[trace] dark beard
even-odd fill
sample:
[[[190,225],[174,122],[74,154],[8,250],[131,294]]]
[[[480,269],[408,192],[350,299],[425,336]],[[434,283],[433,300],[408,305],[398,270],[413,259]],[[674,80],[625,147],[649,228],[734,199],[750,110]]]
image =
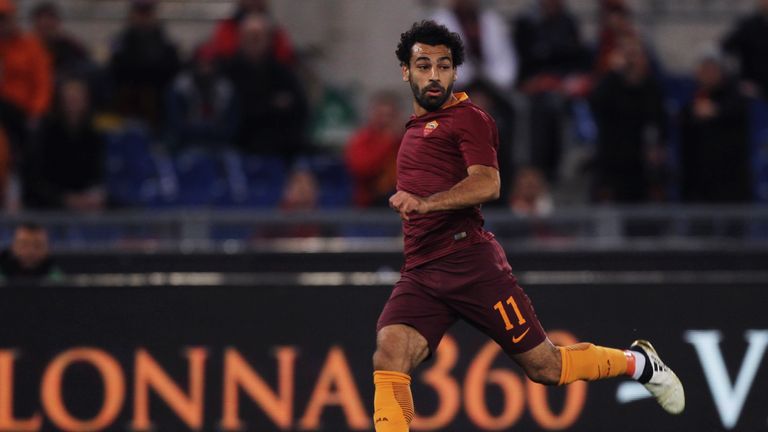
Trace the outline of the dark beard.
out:
[[[452,96],[453,84],[449,85],[447,89],[437,84],[431,84],[427,86],[421,91],[419,90],[417,84],[410,80],[410,85],[415,99],[418,104],[428,112],[433,112],[441,108],[446,101]],[[438,97],[427,96],[426,92],[431,89],[437,88],[438,87],[445,92]]]

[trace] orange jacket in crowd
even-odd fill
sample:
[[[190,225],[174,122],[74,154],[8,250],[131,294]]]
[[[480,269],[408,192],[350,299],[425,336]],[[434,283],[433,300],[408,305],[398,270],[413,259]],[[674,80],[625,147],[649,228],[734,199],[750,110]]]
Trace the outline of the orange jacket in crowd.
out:
[[[368,127],[363,127],[352,136],[345,150],[345,158],[348,169],[354,181],[354,204],[358,207],[367,207],[378,204],[383,205],[394,191],[396,186],[396,158],[400,143],[401,136]]]
[[[50,55],[40,41],[35,37],[19,32],[15,36],[5,39],[0,39],[0,98],[13,104],[25,112],[28,116],[37,117],[47,112],[51,103],[53,87]]]

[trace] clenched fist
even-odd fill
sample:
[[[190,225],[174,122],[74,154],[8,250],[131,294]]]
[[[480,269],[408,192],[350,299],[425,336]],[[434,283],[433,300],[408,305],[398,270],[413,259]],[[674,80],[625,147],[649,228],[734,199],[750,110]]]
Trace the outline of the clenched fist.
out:
[[[390,197],[389,202],[390,207],[400,214],[401,218],[404,220],[409,220],[409,214],[412,213],[424,214],[430,211],[427,200],[404,191],[399,191]]]

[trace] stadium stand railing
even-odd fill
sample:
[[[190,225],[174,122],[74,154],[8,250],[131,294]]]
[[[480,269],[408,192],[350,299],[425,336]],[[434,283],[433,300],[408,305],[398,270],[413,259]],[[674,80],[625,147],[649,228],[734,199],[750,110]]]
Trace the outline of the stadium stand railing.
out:
[[[144,211],[130,211],[83,215],[48,213],[5,215],[0,218],[0,236],[7,244],[15,226],[22,221],[36,221],[49,230],[54,249],[59,252],[100,251],[107,253],[162,251],[179,252],[246,251],[251,250],[330,251],[385,250],[393,253],[402,249],[400,219],[389,210],[361,210],[339,209],[303,212],[286,212],[270,210],[229,210],[152,209]],[[505,245],[519,249],[557,250],[584,249],[683,249],[737,247],[742,248],[768,248],[768,206],[712,207],[672,206],[668,207],[593,207],[558,209],[552,216],[540,218],[519,217],[503,210],[486,210],[486,225]]]

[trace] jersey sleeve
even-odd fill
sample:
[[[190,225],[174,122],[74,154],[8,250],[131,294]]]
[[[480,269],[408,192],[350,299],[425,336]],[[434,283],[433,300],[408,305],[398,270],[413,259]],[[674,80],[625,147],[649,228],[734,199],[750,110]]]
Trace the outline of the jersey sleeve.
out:
[[[474,107],[470,107],[461,116],[457,118],[457,131],[460,150],[466,166],[478,165],[489,166],[498,169],[498,165],[497,152],[499,144],[497,129],[495,123],[489,115],[482,111]]]

